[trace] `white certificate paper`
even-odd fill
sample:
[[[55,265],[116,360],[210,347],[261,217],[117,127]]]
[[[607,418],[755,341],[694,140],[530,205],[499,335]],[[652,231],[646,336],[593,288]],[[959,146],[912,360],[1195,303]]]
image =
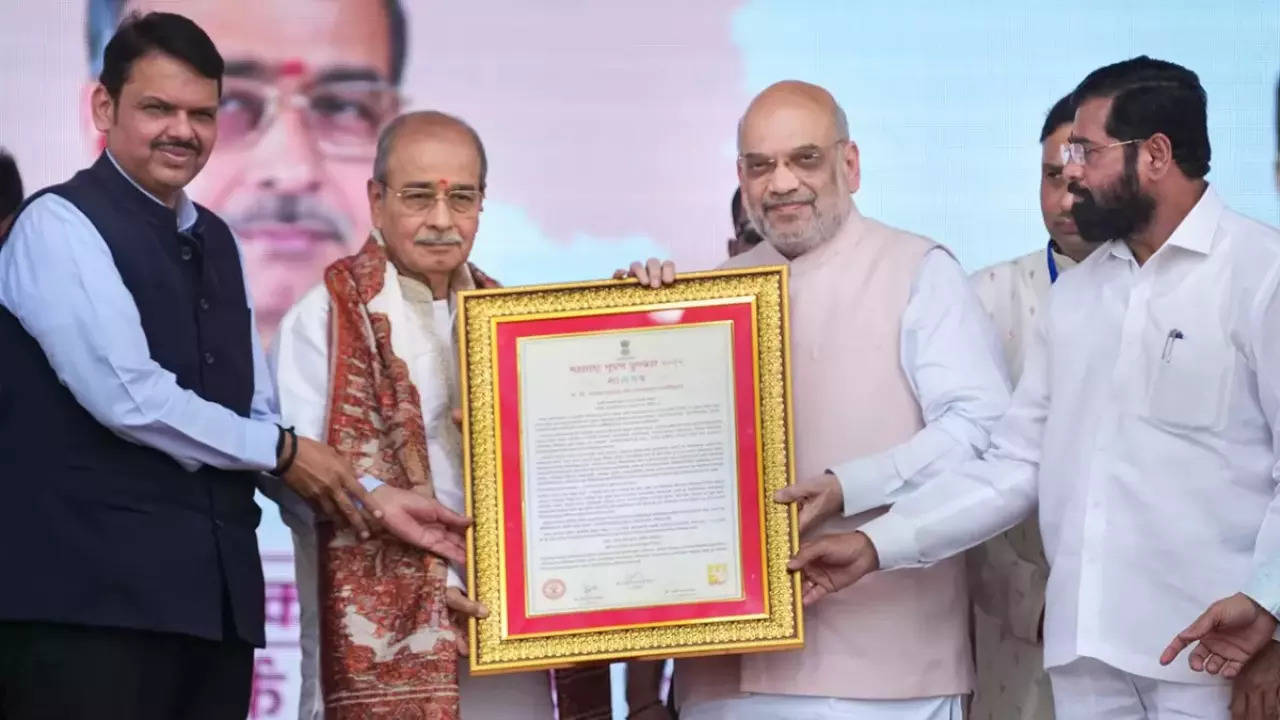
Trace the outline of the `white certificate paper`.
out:
[[[517,344],[522,445],[524,534],[527,604],[529,616],[682,603],[731,600],[742,598],[740,531],[731,322],[708,323],[574,335],[520,338]]]

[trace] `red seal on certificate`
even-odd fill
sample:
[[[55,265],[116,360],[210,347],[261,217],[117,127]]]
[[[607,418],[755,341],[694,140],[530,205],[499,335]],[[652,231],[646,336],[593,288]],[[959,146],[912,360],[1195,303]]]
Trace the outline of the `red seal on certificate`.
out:
[[[556,600],[560,598],[564,595],[566,588],[565,584],[562,580],[553,578],[545,582],[542,588],[543,595],[550,600]]]

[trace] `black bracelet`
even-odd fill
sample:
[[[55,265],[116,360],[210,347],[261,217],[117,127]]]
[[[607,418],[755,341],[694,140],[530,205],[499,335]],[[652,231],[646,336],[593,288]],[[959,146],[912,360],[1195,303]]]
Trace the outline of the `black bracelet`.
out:
[[[281,428],[277,446],[277,457],[281,458],[278,465],[272,474],[276,476],[282,476],[290,469],[296,458],[298,447],[297,437],[293,427],[277,426]],[[287,454],[283,454],[286,450],[287,445]]]
[[[290,444],[288,452],[280,472],[281,475],[287,473],[294,463],[297,455],[299,442],[296,433],[291,426],[287,431],[289,436]]]
[[[279,430],[275,453],[278,467],[283,456],[286,440],[287,433],[284,427],[278,424],[277,425]]]
[[[626,716],[627,720],[631,720],[643,712],[653,707],[664,705],[660,699],[656,699],[634,710],[629,711],[628,715]]]

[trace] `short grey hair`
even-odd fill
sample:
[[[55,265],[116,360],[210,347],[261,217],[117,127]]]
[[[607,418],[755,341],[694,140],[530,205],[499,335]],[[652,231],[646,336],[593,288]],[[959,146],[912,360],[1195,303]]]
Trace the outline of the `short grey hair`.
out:
[[[832,118],[837,134],[836,141],[848,141],[850,138],[849,126],[847,116],[841,105],[833,99],[833,109]],[[737,149],[740,155],[742,151],[742,138],[747,112],[743,113],[738,122],[737,131]]]
[[[486,152],[482,141],[475,129],[462,119],[440,111],[428,110],[400,114],[383,128],[377,140],[376,151],[373,167],[373,179],[385,184],[387,176],[387,167],[396,136],[403,126],[415,120],[428,120],[438,123],[455,125],[463,130],[473,142],[479,158],[479,175],[478,188],[482,193],[486,189],[488,165]]]
[[[837,140],[848,141],[850,138],[849,126],[847,116],[841,105],[837,102],[833,102],[834,110],[833,115],[837,133]]]

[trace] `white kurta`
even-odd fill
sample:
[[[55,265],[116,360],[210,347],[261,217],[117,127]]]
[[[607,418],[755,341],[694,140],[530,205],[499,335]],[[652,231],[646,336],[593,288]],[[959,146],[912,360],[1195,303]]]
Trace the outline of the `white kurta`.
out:
[[[1049,568],[1044,555],[1038,520],[1034,516],[970,551],[968,560],[974,609],[974,637],[976,689],[969,715],[970,720],[1050,720],[1053,716],[1053,701],[1048,677],[1043,668],[1043,652],[1039,629]],[[1046,248],[978,271],[971,276],[971,283],[996,328],[1013,384],[1021,377],[1027,341],[1041,315],[1052,283]],[[1075,266],[1073,259],[1054,252],[1054,265],[1060,272]]]
[[[1157,680],[1126,673],[1091,658],[1080,658],[1066,665],[1053,668],[1049,673],[1059,700],[1055,708],[1056,720],[1133,720],[1137,719],[1164,720],[1171,717],[1180,720],[1227,720],[1232,694],[1231,685],[1201,685]]]
[[[1031,342],[1024,371],[1008,414],[997,424],[986,456],[928,484],[861,529],[874,541],[884,567],[910,566],[953,555],[1019,522],[1037,503],[1050,570],[1046,598],[1045,661],[1050,670],[1089,657],[1137,677],[1205,685],[1225,684],[1224,678],[1192,671],[1181,661],[1164,668],[1157,661],[1167,641],[1215,600],[1241,590],[1280,552],[1280,501],[1276,498],[1280,411],[1280,231],[1231,212],[1210,187],[1164,245],[1141,267],[1124,242],[1110,241],[1056,283]]]
[[[680,710],[680,720],[777,720],[783,718],[790,720],[962,720],[962,703],[960,697],[947,697],[895,700],[869,700],[764,694],[708,702]]]
[[[416,357],[404,357],[421,400],[423,418],[427,433],[427,450],[435,493],[441,503],[461,513],[464,509],[460,435],[451,419],[452,407],[457,407],[458,385],[449,300],[433,301],[429,288],[411,279],[400,277],[400,288],[410,314],[427,335],[418,345],[424,351]],[[276,343],[276,374],[283,422],[294,426],[299,435],[322,441],[326,430],[325,414],[328,394],[330,306],[327,289],[321,284],[307,293],[283,318]],[[298,592],[301,609],[302,690],[299,707],[299,720],[317,720],[323,717],[323,705],[319,683],[319,634],[316,536],[312,524],[286,516],[294,536]],[[472,678],[465,669],[459,670],[462,717],[477,718],[522,717],[552,718],[548,674],[542,671]],[[449,568],[449,585],[463,588],[459,571]]]

